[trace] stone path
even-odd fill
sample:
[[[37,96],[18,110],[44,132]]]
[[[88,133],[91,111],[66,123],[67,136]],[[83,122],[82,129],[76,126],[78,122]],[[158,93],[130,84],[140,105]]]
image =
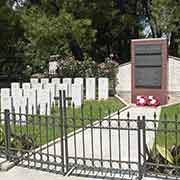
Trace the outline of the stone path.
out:
[[[130,166],[133,171],[137,170],[138,166],[137,167],[138,159],[138,137],[137,130],[133,131],[123,130],[118,131],[118,122],[117,124],[118,115],[116,114],[111,117],[111,127],[114,127],[116,129],[112,129],[110,133],[108,129],[102,129],[102,134],[99,128],[93,130],[93,138],[92,133],[90,127],[83,132],[81,131],[75,135],[70,136],[68,139],[68,146],[69,162],[72,162],[73,165],[75,161],[75,155],[77,158],[77,165],[84,165],[92,167],[92,161],[88,160],[82,161],[83,156],[92,160],[92,156],[97,160],[94,164],[95,167],[101,167],[101,152],[103,160],[108,160],[107,162],[103,162],[103,167],[108,168],[112,167],[114,169],[119,169],[119,163],[114,163],[110,164],[110,155],[113,162],[121,160],[122,161],[126,162],[130,161],[135,163]],[[133,106],[120,113],[120,119],[127,119],[127,113],[130,112],[130,119],[137,119],[137,116],[142,116],[146,115],[146,119],[154,120],[154,111],[157,115],[157,119],[159,119],[160,113],[160,108],[139,107]],[[154,132],[146,132],[146,143],[150,148],[153,144],[154,136]],[[61,155],[61,148],[60,143],[55,144],[57,145],[49,148],[48,151],[53,154],[55,150],[57,154]],[[130,128],[137,128],[137,122],[130,122]],[[126,170],[129,168],[127,163],[122,163],[121,166],[122,169]],[[146,122],[146,126],[149,128],[154,127],[154,123],[150,122]],[[122,120],[121,125],[122,129],[127,127],[127,122]],[[108,120],[102,121],[102,127],[108,127]],[[95,127],[100,127],[100,123],[96,123]],[[109,149],[111,140],[111,149]],[[120,151],[119,148],[119,140],[120,142]],[[93,141],[93,148],[92,145],[92,139]],[[118,132],[120,134],[120,138],[119,136]],[[76,147],[75,144],[75,140],[76,142]],[[43,151],[46,152],[46,149]],[[112,120],[115,119],[115,121]]]

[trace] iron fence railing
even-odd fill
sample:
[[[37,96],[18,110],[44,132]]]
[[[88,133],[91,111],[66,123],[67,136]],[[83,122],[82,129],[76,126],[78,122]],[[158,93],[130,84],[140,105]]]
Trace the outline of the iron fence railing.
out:
[[[177,115],[177,114],[172,115],[168,116],[167,113],[162,114],[162,115],[160,120],[156,119],[156,115],[154,115],[154,121],[150,120],[143,117],[143,121],[147,122],[146,123],[146,124],[151,123],[151,128],[146,125],[143,131],[144,141],[143,145],[145,154],[144,165],[144,176],[154,177],[164,179],[162,178],[169,179],[180,179],[180,137],[180,121]],[[147,135],[148,133],[152,133],[154,134],[153,143],[150,149],[147,146]]]
[[[0,114],[1,118],[0,129],[0,155],[5,157],[10,161],[15,161],[17,165],[29,167],[65,175],[76,175],[80,176],[116,179],[142,179],[144,176],[149,177],[157,177],[171,179],[180,179],[180,132],[179,130],[180,122],[177,115],[173,119],[164,114],[159,121],[154,113],[154,119],[148,119],[144,116],[142,117],[132,118],[129,112],[125,117],[121,111],[112,114],[110,110],[107,110],[106,117],[103,117],[103,112],[100,108],[95,116],[93,112],[93,106],[90,106],[88,111],[84,109],[83,104],[77,114],[74,104],[70,112],[67,110],[65,92],[59,92],[59,104],[57,114],[47,115],[43,115],[35,114],[32,108],[32,114],[27,113],[17,113],[6,110]]]

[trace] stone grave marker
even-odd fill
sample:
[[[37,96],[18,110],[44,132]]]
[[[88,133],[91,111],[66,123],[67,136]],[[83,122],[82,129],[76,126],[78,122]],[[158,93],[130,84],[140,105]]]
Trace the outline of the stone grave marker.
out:
[[[74,84],[79,84],[83,85],[84,84],[83,79],[84,78],[74,78]]]
[[[17,94],[17,96],[13,96],[12,99],[13,110],[15,111],[16,115],[15,117],[16,121],[25,121],[26,119],[26,115],[25,117],[26,112],[26,108],[27,102],[25,97],[21,95]]]
[[[42,84],[40,83],[34,83],[36,84],[32,84],[32,89],[33,89],[37,90],[42,89]]]
[[[37,84],[39,81],[39,79],[37,78],[30,78],[30,83],[33,84]]]
[[[82,78],[74,78],[74,84],[77,84],[82,86],[82,98],[84,98],[84,79]]]
[[[31,88],[31,87],[30,83],[22,83],[22,87],[23,95],[23,97],[25,93],[26,94]]]
[[[30,83],[22,83],[22,89],[30,89],[31,87]]]
[[[109,83],[108,78],[99,78],[98,81],[98,99],[100,100],[104,100],[108,99],[109,95]]]
[[[44,85],[44,89],[47,89],[49,93],[50,99],[50,106],[52,106],[52,104],[53,104],[55,100],[54,101],[55,93],[55,85],[51,83],[46,84]]]
[[[27,98],[28,100],[28,113],[31,114],[36,114],[37,110],[37,106],[36,108],[37,104],[36,95],[36,90],[34,89],[30,89],[26,91],[24,91],[24,96],[27,102]]]
[[[72,105],[74,102],[75,107],[80,107],[82,104],[83,99],[82,94],[82,85],[74,84],[72,86]]]
[[[72,97],[72,79],[70,78],[63,78],[63,84],[67,84],[67,97]]]
[[[17,88],[19,89],[11,89],[11,96],[14,97],[18,97],[23,95],[23,89]]]
[[[52,78],[51,81],[51,83],[56,85],[60,84],[60,78]]]
[[[2,88],[1,91],[1,96],[0,101],[1,101],[0,105],[1,109],[0,107],[0,112],[4,112],[6,108],[7,109],[10,110],[11,113],[11,104],[10,89],[8,88]],[[4,114],[1,114],[1,118],[4,119]]]
[[[19,90],[20,88],[20,83],[14,82],[12,83],[11,84],[11,96],[13,96],[13,92],[14,94],[17,89]]]
[[[45,85],[49,83],[49,79],[47,78],[41,78],[41,82],[43,89]]]
[[[94,78],[86,78],[86,99],[89,100],[95,100],[96,98],[96,79]]]
[[[37,78],[32,78],[30,79],[31,87],[32,88],[38,89],[37,88],[39,87],[36,87],[40,85],[37,85],[41,83],[39,83],[39,79]]]
[[[42,89],[40,90],[39,90],[37,95],[38,103],[38,108],[40,105],[40,107],[39,111],[40,115],[46,115],[46,103],[47,105],[47,115],[50,115],[50,100],[49,93],[48,89]]]
[[[53,84],[55,89],[55,97],[56,95],[56,89],[57,87],[60,83],[60,78],[52,78],[51,80],[51,84]]]
[[[56,100],[56,105],[57,103],[59,107],[59,90],[60,91],[62,91],[62,97],[63,95],[63,91],[65,91],[66,98],[67,96],[68,98],[67,94],[68,92],[68,88],[67,84],[59,84],[56,89],[56,93],[55,98],[58,98],[57,102]],[[68,106],[68,101],[66,101],[66,106]],[[63,102],[62,100],[62,104],[63,106]]]

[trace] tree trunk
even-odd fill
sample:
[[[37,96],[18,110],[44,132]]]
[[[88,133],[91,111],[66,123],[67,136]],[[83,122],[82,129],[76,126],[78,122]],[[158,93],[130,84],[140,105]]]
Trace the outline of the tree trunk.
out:
[[[176,34],[172,32],[171,36],[171,40],[169,50],[169,54],[173,56],[178,56],[178,43],[176,41]]]

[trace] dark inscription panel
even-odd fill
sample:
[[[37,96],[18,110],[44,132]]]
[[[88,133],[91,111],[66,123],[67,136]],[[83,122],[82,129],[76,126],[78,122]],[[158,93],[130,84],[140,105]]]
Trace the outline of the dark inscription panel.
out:
[[[135,60],[135,65],[138,66],[161,66],[162,60],[161,55],[136,55]]]
[[[136,45],[135,50],[136,54],[161,54],[161,46],[159,45],[147,44],[149,45]]]
[[[149,44],[145,44],[143,45],[136,45],[135,50],[136,53],[135,58],[135,83],[136,87],[148,87],[146,88],[152,87],[157,88],[161,87],[161,69],[162,65],[161,46],[159,45]]]
[[[136,74],[135,77],[136,87],[160,87],[161,85],[161,67],[147,67],[145,68],[136,68],[135,73]]]

